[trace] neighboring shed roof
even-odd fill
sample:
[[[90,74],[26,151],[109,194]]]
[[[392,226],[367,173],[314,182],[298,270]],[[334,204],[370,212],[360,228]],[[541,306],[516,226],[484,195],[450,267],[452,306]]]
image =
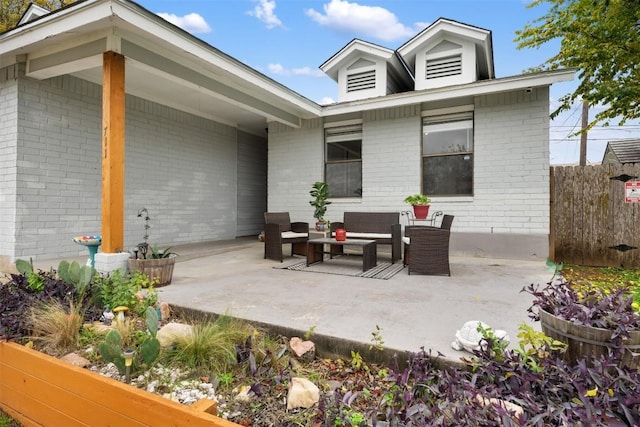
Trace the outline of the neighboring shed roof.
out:
[[[635,163],[640,163],[640,139],[629,139],[625,140],[621,140],[609,141],[606,148],[602,163],[618,163],[622,164]]]

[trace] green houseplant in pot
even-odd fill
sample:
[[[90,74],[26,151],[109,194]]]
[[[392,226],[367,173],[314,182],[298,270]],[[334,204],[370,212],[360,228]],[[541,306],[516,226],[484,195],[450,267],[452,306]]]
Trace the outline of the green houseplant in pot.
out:
[[[148,234],[150,218],[147,208],[143,208],[138,212],[137,217],[145,219],[145,232],[142,243],[138,244],[131,257],[128,261],[128,267],[130,272],[139,271],[147,275],[152,282],[156,287],[170,284],[172,280],[173,271],[177,254],[169,248],[162,249],[157,246],[157,244],[149,245],[148,240]]]
[[[315,229],[318,231],[324,231],[327,227],[327,222],[324,216],[327,210],[327,206],[333,202],[328,200],[331,196],[329,189],[328,184],[318,180],[313,186],[309,193],[313,199],[308,203],[314,207],[314,213],[313,215],[316,220]]]
[[[420,193],[408,196],[403,201],[413,206],[414,213],[415,219],[426,219],[428,214],[430,205],[431,199],[423,194]]]

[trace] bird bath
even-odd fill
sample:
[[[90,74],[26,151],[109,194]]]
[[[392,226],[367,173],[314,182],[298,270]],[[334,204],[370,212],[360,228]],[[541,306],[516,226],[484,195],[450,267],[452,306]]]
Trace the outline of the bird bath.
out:
[[[101,235],[95,235],[93,236],[81,236],[73,237],[72,240],[76,243],[87,247],[89,251],[89,258],[91,267],[95,267],[95,255],[98,250],[98,248],[101,244]]]

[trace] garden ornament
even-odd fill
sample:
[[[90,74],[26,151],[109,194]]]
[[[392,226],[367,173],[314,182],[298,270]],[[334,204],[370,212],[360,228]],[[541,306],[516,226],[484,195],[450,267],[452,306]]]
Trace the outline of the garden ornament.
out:
[[[487,330],[491,329],[486,323],[476,320],[465,322],[465,324],[457,331],[456,330],[455,339],[451,344],[452,348],[459,351],[467,351],[473,353],[473,352],[481,349],[482,341],[483,337],[482,333],[478,331],[478,326],[481,325],[483,329]],[[505,330],[493,330],[494,336],[508,343],[510,340]]]

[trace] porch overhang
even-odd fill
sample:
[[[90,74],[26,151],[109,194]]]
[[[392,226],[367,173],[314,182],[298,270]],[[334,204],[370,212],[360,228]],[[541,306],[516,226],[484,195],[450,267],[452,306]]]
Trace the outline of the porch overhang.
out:
[[[109,51],[121,54],[126,58],[126,93],[148,99],[184,111],[224,123],[255,134],[264,135],[266,124],[272,121],[298,128],[303,119],[317,117],[320,112],[320,106],[180,29],[134,3],[118,0],[87,0],[79,2],[0,35],[0,42],[4,53],[0,55],[0,67],[23,61],[27,62],[27,76],[38,79],[43,79],[70,74],[102,85],[102,54]]]

